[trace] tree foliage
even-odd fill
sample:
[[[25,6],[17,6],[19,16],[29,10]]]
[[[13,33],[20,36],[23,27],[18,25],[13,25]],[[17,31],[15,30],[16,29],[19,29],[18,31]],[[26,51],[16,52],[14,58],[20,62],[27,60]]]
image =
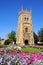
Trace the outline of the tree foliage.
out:
[[[11,41],[10,39],[6,39],[8,40],[5,40],[4,44],[6,45],[10,45],[8,44],[12,42]]]
[[[38,31],[38,35],[40,42],[43,42],[43,28],[42,28]]]
[[[34,34],[34,42],[36,45],[38,41],[38,37],[35,32],[33,32]]]
[[[11,31],[8,35],[9,39],[15,42],[16,44],[16,32],[15,31]]]

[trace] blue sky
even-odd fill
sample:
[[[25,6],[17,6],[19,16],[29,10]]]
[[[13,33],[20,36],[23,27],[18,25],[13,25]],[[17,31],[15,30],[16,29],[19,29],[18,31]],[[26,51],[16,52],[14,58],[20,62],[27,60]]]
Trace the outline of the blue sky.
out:
[[[18,13],[20,10],[22,6],[25,11],[26,7],[28,10],[32,9],[32,20],[33,26],[33,30],[37,33],[40,28],[43,28],[43,0],[0,0],[0,36],[1,38],[5,38],[6,34],[7,34],[12,31],[12,30],[17,31],[17,27],[18,19]]]

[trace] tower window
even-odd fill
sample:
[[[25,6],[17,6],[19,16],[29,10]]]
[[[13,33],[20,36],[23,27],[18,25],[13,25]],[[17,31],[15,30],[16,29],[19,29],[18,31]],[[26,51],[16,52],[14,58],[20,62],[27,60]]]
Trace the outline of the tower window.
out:
[[[23,19],[26,21],[28,21],[28,18],[26,17]]]
[[[28,17],[27,20],[28,22]]]
[[[26,20],[26,16],[24,19]]]
[[[28,32],[28,28],[25,28],[25,32]]]

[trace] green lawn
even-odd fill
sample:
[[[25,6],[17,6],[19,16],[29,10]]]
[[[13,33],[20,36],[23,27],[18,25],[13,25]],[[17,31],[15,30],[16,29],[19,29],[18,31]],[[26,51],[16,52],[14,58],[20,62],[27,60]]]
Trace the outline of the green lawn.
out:
[[[22,48],[22,51],[29,52],[42,52],[43,50],[41,49],[33,48],[25,47],[27,48]]]
[[[31,48],[27,46],[27,47],[22,48],[22,51],[29,52],[43,52],[43,50],[42,49],[32,48]],[[1,45],[0,43],[0,48],[5,48],[9,45]]]

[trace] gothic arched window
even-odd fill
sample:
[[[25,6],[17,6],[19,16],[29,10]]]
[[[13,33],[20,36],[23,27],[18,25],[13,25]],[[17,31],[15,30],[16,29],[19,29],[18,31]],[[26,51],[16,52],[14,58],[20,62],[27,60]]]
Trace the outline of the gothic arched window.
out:
[[[25,32],[28,32],[28,28],[25,28]]]
[[[28,22],[28,17],[27,20]]]
[[[28,21],[28,18],[26,17],[23,19],[26,21]]]
[[[26,22],[26,17],[24,19]]]

